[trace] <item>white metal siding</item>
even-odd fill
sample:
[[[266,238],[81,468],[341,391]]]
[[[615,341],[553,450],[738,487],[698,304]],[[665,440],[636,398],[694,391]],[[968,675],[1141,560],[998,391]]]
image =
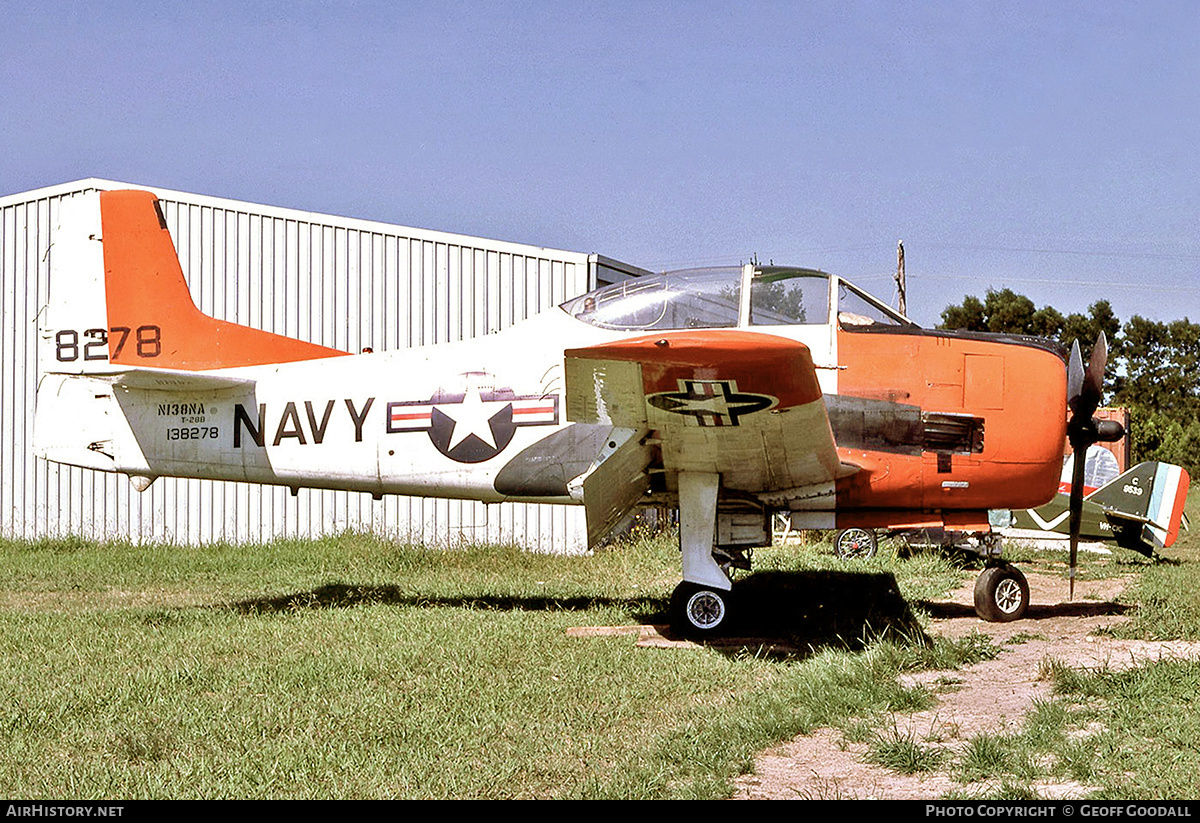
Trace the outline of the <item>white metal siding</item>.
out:
[[[500,329],[588,290],[598,276],[608,281],[637,272],[614,262],[576,253],[153,189],[159,195],[195,303],[212,316],[353,352],[369,346],[379,351],[467,339]],[[286,488],[160,477],[145,493],[136,492],[124,476],[68,467],[32,457],[31,448],[36,387],[36,317],[48,286],[49,256],[61,199],[89,190],[148,187],[88,179],[0,199],[0,535],[27,538],[71,534],[87,537],[197,544],[215,541],[263,542],[282,537],[310,537],[346,531],[368,531],[435,544],[463,541],[510,541],[542,551],[577,551],[586,543],[581,507],[480,503],[387,496],[376,502],[369,494],[302,489],[295,497]]]

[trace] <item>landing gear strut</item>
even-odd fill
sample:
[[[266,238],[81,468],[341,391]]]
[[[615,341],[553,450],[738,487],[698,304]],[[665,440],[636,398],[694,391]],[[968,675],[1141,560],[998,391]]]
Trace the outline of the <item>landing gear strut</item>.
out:
[[[731,580],[713,555],[716,539],[717,505],[720,477],[715,473],[680,472],[678,476],[680,515],[680,544],[682,560],[683,582],[676,587],[671,599],[671,620],[673,628],[684,635],[696,638],[715,635],[726,626],[730,609]]]

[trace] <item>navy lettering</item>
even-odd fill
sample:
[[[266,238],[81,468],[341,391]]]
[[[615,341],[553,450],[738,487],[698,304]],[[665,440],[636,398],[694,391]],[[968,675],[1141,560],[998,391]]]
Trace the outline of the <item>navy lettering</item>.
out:
[[[354,422],[356,432],[355,435],[355,442],[362,442],[362,426],[375,398],[368,399],[361,413],[357,412],[351,399],[345,399],[346,405]]]
[[[312,402],[310,401],[305,401],[305,405],[307,416],[313,436],[314,443],[321,444],[334,406],[334,400],[329,400],[325,407],[324,414],[319,424],[317,423]]]
[[[241,428],[243,423],[255,444],[261,447],[264,445],[263,432],[265,420],[265,404],[259,404],[257,427],[251,420],[242,404],[235,404],[234,439],[233,444],[235,448],[241,448]]]
[[[296,407],[294,402],[288,402],[285,407],[279,423],[273,445],[278,446],[284,437],[293,437],[298,439],[300,445],[305,445],[306,441]],[[290,420],[291,426],[287,426]]]
[[[316,444],[322,444],[327,433],[336,401],[328,400],[321,409],[312,401],[304,401],[305,415],[300,414],[297,402],[286,402],[277,423],[271,446],[279,446],[288,438],[300,445],[307,445],[310,441]],[[257,420],[253,419],[250,412],[241,404],[234,404],[234,448],[242,448],[243,431],[257,446],[264,447],[267,429],[266,423],[267,417],[266,404],[259,404]],[[357,408],[354,401],[348,397],[343,400],[355,429],[355,442],[362,442],[364,424],[376,398],[367,398],[361,410]],[[170,411],[185,411],[198,408],[203,414],[203,404],[160,404],[158,408],[160,415]],[[307,419],[308,430],[303,426]]]

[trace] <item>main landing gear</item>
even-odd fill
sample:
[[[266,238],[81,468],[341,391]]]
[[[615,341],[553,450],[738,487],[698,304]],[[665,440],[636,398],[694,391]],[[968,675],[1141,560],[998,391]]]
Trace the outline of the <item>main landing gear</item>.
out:
[[[718,532],[725,532],[728,525],[724,519],[718,528],[718,498],[720,479],[719,474],[703,472],[678,472],[680,535],[683,580],[675,589],[670,600],[670,617],[673,630],[683,636],[700,639],[717,635],[728,629],[733,611],[732,584],[727,567],[749,568],[748,555],[729,551],[726,538],[718,539]],[[979,618],[991,622],[1010,622],[1022,618],[1028,608],[1030,596],[1028,581],[1017,568],[1001,560],[999,535],[990,533],[972,538],[978,543],[970,548],[984,558],[986,565],[974,587],[974,606]],[[878,545],[875,532],[864,529],[847,529],[838,534],[839,555],[846,557],[870,556]],[[767,519],[763,518],[764,543],[740,540],[742,546],[769,545],[770,537]],[[719,541],[722,547],[714,556]]]
[[[672,594],[670,606],[671,622],[674,629],[685,636],[697,638],[718,634],[725,625],[729,609],[730,591],[724,591],[684,581],[677,586]]]
[[[867,559],[873,557],[877,550],[878,544],[878,538],[874,530],[857,527],[839,530],[836,534],[834,544],[835,552],[839,558],[846,560]]]
[[[671,599],[670,614],[673,630],[692,639],[717,635],[728,627],[730,612],[732,581],[714,556],[716,534],[719,475],[714,473],[680,472],[678,476],[680,519],[680,541],[683,581],[675,589]]]

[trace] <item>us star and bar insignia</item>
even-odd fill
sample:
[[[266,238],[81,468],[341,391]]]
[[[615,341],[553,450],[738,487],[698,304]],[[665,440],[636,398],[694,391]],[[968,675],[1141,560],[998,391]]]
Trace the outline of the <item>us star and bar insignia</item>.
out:
[[[518,396],[509,388],[497,388],[493,376],[483,372],[470,372],[458,376],[451,386],[441,388],[427,401],[397,401],[387,403],[387,429],[389,433],[426,431],[435,448],[450,459],[463,463],[479,463],[492,459],[508,446],[520,426],[558,425],[559,419],[559,399],[557,395],[534,396],[530,395]]]
[[[665,392],[649,395],[646,401],[652,406],[663,411],[686,416],[688,424],[707,427],[737,426],[742,416],[774,407],[778,402],[777,398],[767,395],[739,392],[735,380],[680,379],[678,392]]]

